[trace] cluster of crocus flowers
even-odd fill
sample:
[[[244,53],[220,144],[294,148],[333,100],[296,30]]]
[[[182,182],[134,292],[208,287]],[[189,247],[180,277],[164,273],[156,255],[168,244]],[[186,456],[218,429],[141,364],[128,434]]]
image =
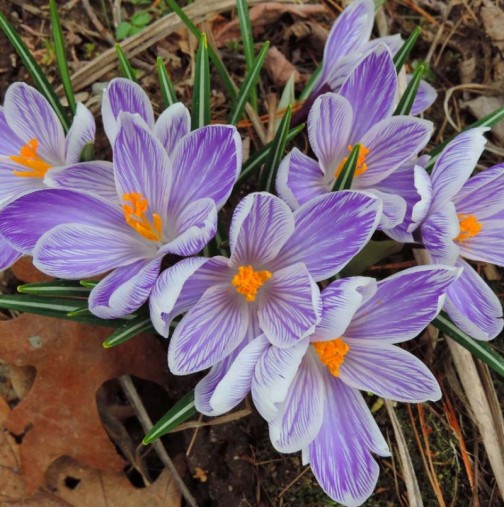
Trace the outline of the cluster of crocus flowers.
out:
[[[169,339],[168,366],[176,376],[209,370],[195,387],[196,408],[209,417],[233,409],[250,393],[255,405],[268,424],[272,443],[279,452],[301,452],[328,496],[347,506],[361,505],[371,494],[378,478],[378,465],[372,455],[389,456],[388,447],[359,390],[392,400],[417,403],[440,398],[440,388],[425,364],[397,345],[415,338],[444,307],[454,322],[475,339],[490,340],[502,330],[502,308],[497,298],[465,259],[503,264],[504,166],[495,166],[470,177],[486,142],[481,127],[458,135],[437,158],[431,175],[425,170],[430,157],[422,154],[434,128],[431,122],[408,115],[394,115],[400,93],[393,55],[401,44],[398,35],[370,41],[374,7],[372,0],[356,0],[340,15],[329,36],[321,75],[314,89],[308,120],[308,138],[316,160],[294,147],[279,164],[275,194],[254,191],[237,201],[230,223],[228,240],[212,246],[223,254],[210,257],[204,250],[217,233],[218,214],[231,195],[242,166],[242,141],[235,126],[214,124],[191,130],[191,114],[181,102],[171,105],[156,120],[150,100],[139,85],[122,78],[110,81],[102,100],[103,127],[112,147],[113,161],[80,161],[83,147],[94,140],[95,124],[92,115],[80,104],[67,137],[46,100],[32,88],[20,83],[10,86],[0,115],[3,137],[0,141],[0,267],[7,267],[23,254],[32,255],[35,266],[47,274],[65,279],[99,278],[89,297],[89,311],[101,318],[127,317],[145,304],[157,333]],[[423,244],[430,264],[409,269],[381,281],[366,277],[340,278],[340,272],[362,250],[378,229],[399,242]],[[351,189],[342,191],[334,186],[355,146],[359,146]],[[432,90],[424,84],[411,113],[422,111],[432,99]]]

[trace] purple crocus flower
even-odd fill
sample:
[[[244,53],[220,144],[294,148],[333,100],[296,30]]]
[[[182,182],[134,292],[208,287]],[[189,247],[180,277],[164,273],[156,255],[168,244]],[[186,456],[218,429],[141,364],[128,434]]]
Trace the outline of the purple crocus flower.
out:
[[[199,252],[215,234],[217,213],[229,196],[241,166],[241,140],[235,127],[221,125],[207,126],[191,132],[178,142],[171,158],[138,114],[121,113],[113,151],[113,170],[117,192],[115,200],[59,189],[38,191],[15,201],[0,212],[0,232],[19,249],[33,253],[34,263],[41,271],[60,278],[78,279],[98,276],[111,271],[90,293],[89,309],[101,318],[121,317],[135,310],[146,301],[159,273],[163,255],[191,256]]]
[[[324,50],[321,72],[315,84],[308,102],[312,101],[320,94],[329,91],[338,92],[345,81],[361,58],[371,50],[381,44],[386,45],[393,55],[398,51],[403,42],[400,35],[381,37],[370,41],[371,34],[374,20],[375,4],[373,0],[353,0],[338,17],[331,29]],[[413,115],[419,114],[428,108],[436,100],[437,94],[433,87],[426,82],[422,80],[411,111]],[[412,77],[407,75],[408,80]]]
[[[390,455],[387,445],[359,390],[373,393],[381,397],[398,401],[417,403],[441,398],[441,391],[434,377],[421,361],[396,345],[416,337],[438,313],[442,306],[446,289],[458,276],[459,269],[439,266],[423,266],[409,269],[378,282],[371,278],[355,277],[337,280],[322,291],[322,316],[312,335],[285,349],[272,345],[263,334],[248,343],[239,353],[224,375],[196,390],[197,408],[205,414],[216,415],[236,405],[238,393],[251,389],[254,402],[259,412],[269,422],[270,437],[275,448],[284,453],[302,450],[304,462],[311,464],[312,471],[326,493],[333,499],[347,506],[361,505],[371,494],[378,478],[379,468],[371,453],[386,456]]]
[[[276,185],[279,195],[294,209],[315,197],[330,192],[353,146],[360,142],[361,147],[352,186],[355,190],[367,190],[383,200],[383,212],[380,228],[387,229],[395,227],[403,221],[407,208],[406,200],[395,191],[395,171],[416,156],[429,140],[433,127],[431,122],[409,116],[392,116],[394,108],[397,85],[397,76],[390,53],[384,46],[380,46],[368,54],[357,66],[341,88],[339,94],[326,93],[316,99],[310,112],[308,120],[308,133],[311,147],[318,160],[314,160],[295,148],[285,157],[279,168]],[[397,178],[401,179],[402,175],[398,173]]]
[[[231,257],[197,258],[185,259],[162,273],[150,298],[151,318],[156,330],[165,337],[169,335],[169,325],[172,319],[183,312],[187,312],[174,331],[169,345],[168,358],[171,371],[176,374],[188,374],[214,366],[207,378],[213,381],[224,374],[234,355],[249,341],[263,333],[270,342],[281,348],[289,347],[313,332],[320,316],[320,294],[316,283],[335,274],[366,244],[376,227],[380,213],[380,202],[375,197],[352,191],[346,191],[316,198],[293,213],[282,200],[268,193],[252,193],[241,201],[234,212],[230,230]]]
[[[0,107],[0,130],[2,134],[0,140],[0,207],[30,192],[50,186],[58,186],[52,180],[53,175],[65,172],[73,175],[74,188],[81,188],[80,182],[88,179],[96,179],[97,175],[107,171],[111,172],[111,164],[107,162],[79,162],[82,150],[87,143],[94,141],[95,131],[95,124],[93,116],[83,104],[78,104],[74,121],[66,137],[58,118],[45,98],[35,89],[23,83],[13,83],[7,90],[3,107]],[[23,254],[4,238],[0,236],[0,270],[8,267]]]
[[[491,340],[503,330],[503,310],[499,299],[478,274],[464,259],[491,263],[504,266],[504,164],[497,165],[483,171],[470,178],[486,142],[484,135],[486,128],[474,128],[460,134],[448,144],[436,161],[431,176],[431,203],[427,215],[420,228],[421,240],[427,251],[429,262],[455,265],[464,268],[462,275],[448,290],[445,307],[450,317],[460,329],[476,339]]]

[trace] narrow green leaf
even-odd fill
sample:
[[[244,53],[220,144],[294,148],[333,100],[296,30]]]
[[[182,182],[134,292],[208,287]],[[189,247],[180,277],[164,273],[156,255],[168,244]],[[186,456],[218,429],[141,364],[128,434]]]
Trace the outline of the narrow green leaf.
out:
[[[44,282],[21,285],[17,288],[18,292],[27,294],[47,296],[85,297],[88,296],[91,289],[86,287],[81,286],[78,282],[63,280],[56,280],[54,281]]]
[[[306,84],[299,97],[300,102],[301,101],[305,101],[310,95],[314,88],[318,78],[321,72],[323,67],[323,63],[320,63],[313,73],[312,75]]]
[[[266,159],[262,174],[260,180],[260,188],[273,194],[278,167],[283,157],[287,141],[292,114],[292,106],[288,106],[274,139],[273,139],[269,153]]]
[[[419,65],[415,71],[394,112],[394,115],[408,115],[411,110],[418,91],[419,86],[425,70],[425,65]]]
[[[249,97],[251,91],[256,83],[268,52],[270,44],[267,40],[262,47],[257,59],[255,60],[253,68],[249,72],[239,91],[237,99],[230,114],[229,123],[235,126],[241,118]]]
[[[8,38],[27,69],[35,84],[35,85],[48,101],[55,112],[62,125],[65,132],[68,132],[70,125],[66,112],[46,77],[44,72],[37,63],[24,43],[14,28],[7,20],[3,13],[0,12],[0,27]]]
[[[236,0],[237,11],[244,48],[247,76],[251,73],[256,63],[254,51],[254,42],[252,28],[247,1],[248,0]],[[254,82],[250,89],[249,94],[251,104],[255,111],[257,111],[257,91]]]
[[[397,73],[399,73],[404,65],[417,41],[419,37],[422,30],[418,25],[413,31],[395,55],[393,60]]]
[[[484,342],[478,341],[475,340],[466,334],[453,323],[445,312],[441,312],[432,323],[437,328],[472,353],[472,354],[485,363],[497,373],[504,378],[504,358]]]
[[[212,62],[222,79],[228,93],[232,100],[236,100],[237,92],[237,87],[233,82],[226,68],[213,48],[209,44],[208,49],[209,56]],[[177,4],[175,0],[165,0],[166,4],[175,12],[186,26],[199,41],[202,33],[190,19],[181,7]]]
[[[73,318],[71,317],[90,316],[94,315],[90,312],[87,303],[84,307],[81,303],[81,306],[78,308],[74,310],[67,312],[67,316]]]
[[[88,280],[80,280],[79,282],[81,286],[91,288],[91,289],[95,287],[99,282],[100,281]]]
[[[123,343],[143,332],[155,331],[149,316],[139,315],[138,316],[120,327],[103,342],[103,347],[110,348]]]
[[[63,36],[56,0],[50,0],[50,14],[55,52],[57,63],[63,86],[69,107],[73,115],[75,115],[76,109],[76,104],[68,66],[67,59],[65,53],[65,42]]]
[[[95,160],[95,153],[94,144],[93,142],[89,142],[84,145],[84,146],[81,152],[80,157],[80,162],[84,162],[88,161]]]
[[[161,57],[157,57],[156,65],[157,69],[160,86],[164,107],[167,108],[177,102],[175,91],[167,70]]]
[[[191,126],[192,130],[202,127],[210,123],[210,75],[208,53],[208,46],[206,34],[202,32],[195,60],[195,72],[192,109]]]
[[[134,70],[124,52],[122,48],[119,44],[115,44],[115,48],[117,56],[119,61],[119,65],[121,73],[124,77],[132,81],[137,82],[136,74]]]
[[[258,171],[260,167],[264,164],[269,155],[273,142],[271,142],[259,149],[244,163],[239,177],[234,187],[237,187],[244,183],[252,174]],[[287,142],[292,141],[304,128],[306,124],[300,124],[289,131],[287,138]]]
[[[482,127],[491,127],[503,120],[504,120],[504,107],[501,107],[493,112],[477,121],[466,127],[460,132],[453,135],[443,142],[441,143],[432,150],[429,155],[431,157],[425,167],[426,172],[430,172],[431,171],[438,157],[445,147],[457,136],[461,133],[473,128]]]
[[[392,240],[375,241],[371,239],[362,250],[344,267],[340,273],[341,277],[357,276],[363,274],[365,270],[393,254],[400,252],[405,245]]]
[[[357,166],[358,158],[361,145],[358,143],[354,145],[350,154],[347,158],[333,186],[332,191],[345,190],[350,189]]]
[[[278,103],[277,111],[282,111],[286,109],[290,105],[294,106],[296,102],[295,93],[295,75],[296,74],[292,73],[287,82],[282,92],[282,94]],[[275,122],[275,134],[281,122],[281,119],[277,119]]]
[[[142,442],[144,446],[147,445],[173,430],[177,426],[197,413],[194,400],[194,391],[191,391],[180,400],[157,422],[145,436]]]

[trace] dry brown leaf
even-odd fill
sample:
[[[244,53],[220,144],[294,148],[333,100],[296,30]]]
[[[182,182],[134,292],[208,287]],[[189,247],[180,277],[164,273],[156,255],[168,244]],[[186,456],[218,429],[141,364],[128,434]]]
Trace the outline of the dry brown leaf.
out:
[[[489,114],[494,112],[497,109],[504,106],[504,97],[500,96],[495,97],[491,96],[480,96],[475,99],[463,103],[476,118],[480,119]],[[504,124],[499,121],[492,129],[492,134],[499,140],[501,144],[504,144]]]
[[[480,13],[484,28],[487,34],[494,42],[495,46],[502,50],[504,47],[504,43],[502,40],[502,32],[504,25],[504,11],[500,7],[490,0],[484,0]]]
[[[33,283],[46,281],[54,279],[49,276],[44,274],[38,270],[33,266],[32,259],[31,257],[21,257],[11,268],[11,269],[17,279],[26,283]]]
[[[280,52],[276,46],[272,46],[269,51],[266,57],[264,67],[271,78],[277,86],[284,86],[293,74],[295,82],[300,81],[300,74],[292,63]]]
[[[147,337],[139,337],[113,349],[103,349],[102,343],[112,330],[45,317],[25,314],[15,319],[0,323],[0,357],[17,366],[32,365],[37,369],[34,383],[27,396],[10,412],[4,426],[16,435],[25,435],[19,448],[20,466],[28,491],[33,492],[42,484],[45,471],[54,460],[64,455],[69,456],[86,465],[106,471],[119,472],[125,464],[105,432],[100,419],[96,402],[96,392],[105,381],[127,374],[164,384],[165,353],[155,339]]]

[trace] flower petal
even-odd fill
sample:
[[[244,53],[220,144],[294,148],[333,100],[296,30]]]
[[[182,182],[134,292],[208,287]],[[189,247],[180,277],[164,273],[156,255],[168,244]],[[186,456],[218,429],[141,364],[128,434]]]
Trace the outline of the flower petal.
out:
[[[89,308],[92,313],[101,318],[106,319],[120,318],[132,313],[142,306],[147,300],[158,276],[162,257],[153,259],[141,260],[129,265],[117,268],[94,287],[89,296]]]
[[[424,80],[420,80],[420,84],[411,109],[410,114],[413,115],[418,115],[422,113],[430,107],[436,100],[438,95],[436,91],[429,83]],[[411,82],[412,74],[406,74],[407,83]]]
[[[339,371],[339,378],[348,385],[357,389],[371,392],[380,397],[397,401],[415,403],[421,403],[428,400],[435,401],[441,399],[441,391],[438,383],[427,367],[413,355],[397,346],[385,343],[348,339],[347,343],[350,348]]]
[[[460,269],[444,266],[418,266],[403,271],[378,282],[376,292],[358,309],[346,331],[344,336],[349,338],[390,343],[397,343],[409,340],[417,336],[435,317],[439,313],[444,301],[444,295],[447,289],[460,275]]]
[[[260,328],[272,344],[279,347],[289,347],[301,339],[313,333],[320,317],[321,307],[320,292],[305,266],[301,262],[274,272],[272,278],[266,282],[262,289],[262,297],[259,303],[258,314]]]
[[[471,238],[464,240],[459,243],[460,247],[460,253],[462,257],[476,261],[492,263],[500,266],[504,266],[504,234],[503,215],[494,219],[485,219],[481,220],[482,229],[478,234]]]
[[[396,116],[386,119],[375,125],[361,137],[361,143],[370,150],[366,158],[367,170],[356,177],[353,184],[353,188],[366,188],[377,184],[410,160],[416,157],[419,151],[425,147],[433,131],[433,124],[429,121],[406,116]]]
[[[0,186],[1,190],[0,195],[0,208],[13,201],[29,193],[45,188],[45,186],[42,179],[37,178],[24,178],[16,176],[13,171],[18,170],[20,167],[9,160],[5,160],[5,157],[0,157]]]
[[[303,153],[298,148],[294,148],[281,162],[278,170],[276,182],[276,189],[279,196],[294,210],[301,205],[318,196],[328,193],[329,189],[326,184],[324,174],[318,163]]]
[[[290,386],[305,354],[309,343],[309,339],[304,339],[295,344],[291,347],[283,349],[273,346],[269,347],[258,360],[255,370],[251,388],[253,401],[258,411],[265,420],[269,422],[273,421],[278,415],[280,406],[288,396]]]
[[[273,445],[279,452],[285,453],[296,452],[306,447],[315,439],[322,425],[324,410],[324,381],[314,358],[312,354],[305,354],[293,380],[286,398],[280,406],[278,415],[269,425],[270,438]]]
[[[483,134],[489,129],[485,127],[479,127],[470,129],[460,134],[446,146],[439,156],[434,166],[431,176],[433,192],[432,211],[438,211],[460,191],[470,176],[475,167],[477,162],[483,151],[486,143],[486,140]]]
[[[154,129],[155,134],[163,146],[170,157],[174,154],[175,147],[182,138],[189,134],[191,125],[191,117],[189,111],[182,103],[178,102],[165,109],[156,122]]]
[[[171,196],[170,209],[180,209],[192,201],[203,198],[210,198],[214,200],[219,210],[227,200],[240,172],[242,161],[242,144],[240,136],[235,127],[223,125],[213,125],[200,128],[183,137],[177,145],[172,157],[174,178],[173,185],[178,191]]]
[[[0,136],[0,159],[3,163],[3,157],[9,157],[13,155],[18,154],[20,149],[25,143],[16,134],[9,126],[6,119],[5,114],[4,108],[0,105],[0,132],[2,132],[2,136]]]
[[[147,95],[139,85],[128,79],[122,78],[115,78],[110,82],[103,95],[102,104],[102,115],[105,132],[111,144],[114,145],[115,140],[118,130],[118,120],[121,112],[125,112],[133,114],[138,114],[144,121],[150,129],[154,129],[154,115],[152,106]]]
[[[65,139],[63,129],[55,113],[43,95],[34,88],[23,83],[18,82],[9,86],[5,95],[4,108],[5,117],[10,128],[25,144],[35,138],[38,142],[37,154],[48,163],[55,166],[63,165],[65,158]]]
[[[253,265],[257,268],[275,258],[282,247],[294,231],[294,217],[288,206],[280,199],[266,192],[248,194],[235,208],[231,224],[229,238],[231,254],[231,261],[235,266]]]
[[[168,357],[170,370],[177,375],[192,373],[206,369],[218,363],[237,348],[246,335],[249,325],[250,316],[246,300],[235,293],[231,285],[216,285],[207,289],[199,301],[183,318],[177,326],[170,341]]]
[[[391,115],[394,107],[397,84],[397,76],[390,51],[385,45],[381,45],[371,51],[363,58],[343,84],[339,93],[349,101],[352,107],[354,122],[350,140],[351,144],[359,141],[372,126]]]
[[[326,279],[340,271],[366,244],[375,230],[381,216],[381,202],[376,197],[359,192],[349,191],[342,191],[327,194],[311,200],[295,211],[295,230],[278,254],[275,264],[279,267],[288,266],[297,262],[301,262],[305,264],[314,280],[318,282]]]
[[[403,223],[407,209],[407,204],[403,197],[395,193],[382,192],[376,189],[368,189],[367,193],[375,196],[382,201],[382,213],[380,222],[378,226],[379,229],[389,229]]]
[[[499,335],[503,329],[503,312],[502,305],[493,291],[470,265],[460,258],[455,265],[465,268],[458,280],[448,288],[445,306],[446,311],[455,324],[463,331],[478,340],[488,341]]]
[[[20,258],[24,254],[22,252],[11,245],[4,237],[0,235],[0,271],[6,270]]]
[[[68,132],[65,143],[65,160],[66,164],[74,164],[80,161],[82,150],[87,143],[93,143],[95,138],[96,126],[94,118],[90,111],[81,103],[78,103],[76,111],[71,128]]]

